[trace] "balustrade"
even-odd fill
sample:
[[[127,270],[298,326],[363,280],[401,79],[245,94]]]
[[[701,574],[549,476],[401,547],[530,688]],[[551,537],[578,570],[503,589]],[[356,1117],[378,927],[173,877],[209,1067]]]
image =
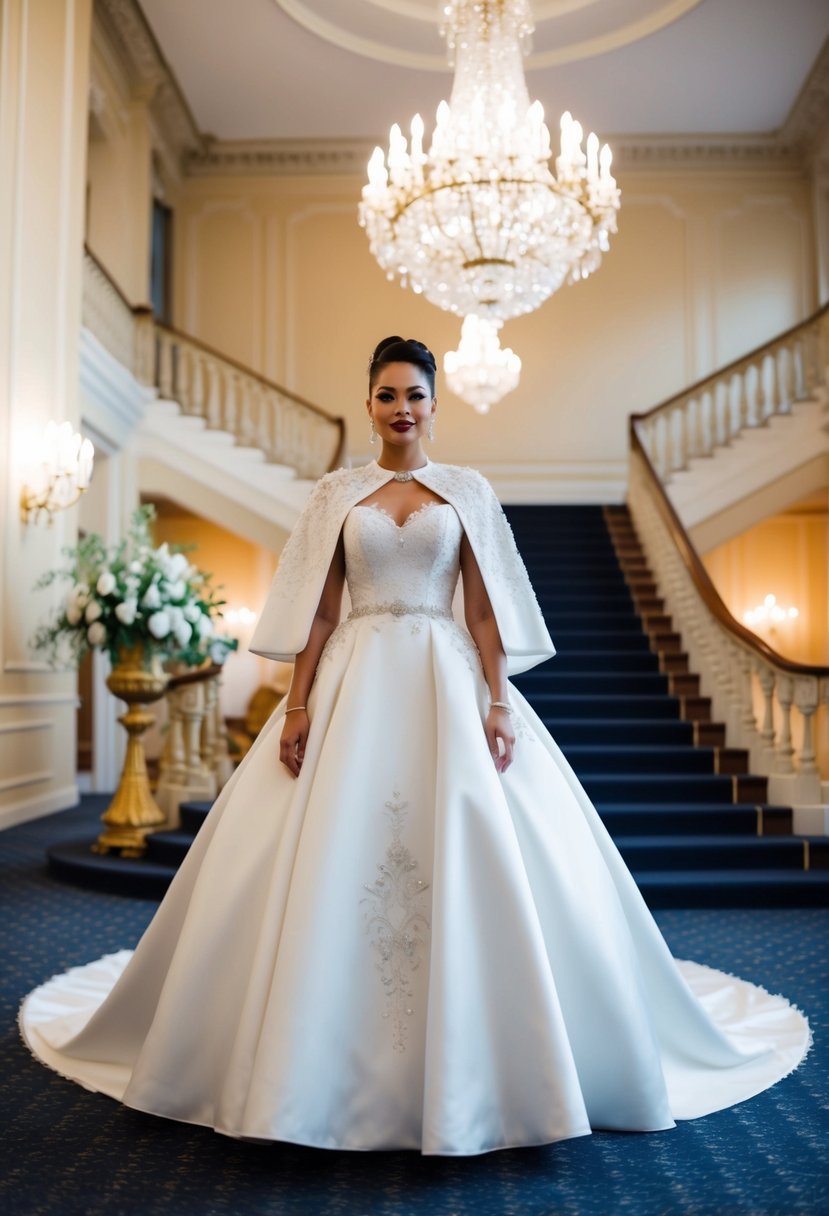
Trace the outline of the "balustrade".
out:
[[[825,383],[829,334],[829,313],[826,307],[806,322],[689,388],[646,414],[633,416],[640,440],[663,484],[668,485],[673,474],[688,467],[691,459],[714,455],[715,449],[727,446],[745,429],[766,426],[772,417],[789,413],[794,403],[808,398]]]
[[[340,463],[344,447],[345,429],[343,419],[328,414],[317,406],[181,332],[157,322],[149,309],[134,308],[88,248],[84,260],[83,324],[138,381],[156,388],[161,398],[177,401],[184,414],[203,419],[208,429],[220,429],[233,435],[239,445],[261,449],[268,462],[289,466],[300,477],[315,480]]]

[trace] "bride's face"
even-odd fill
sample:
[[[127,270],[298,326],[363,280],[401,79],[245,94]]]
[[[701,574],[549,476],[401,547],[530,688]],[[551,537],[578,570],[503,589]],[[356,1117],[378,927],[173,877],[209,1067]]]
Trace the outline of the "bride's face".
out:
[[[418,442],[427,435],[430,419],[436,408],[436,399],[432,395],[429,383],[423,371],[415,365],[406,363],[390,363],[381,369],[372,388],[370,397],[366,402],[369,415],[374,419],[375,428],[381,440],[395,446],[406,446]]]

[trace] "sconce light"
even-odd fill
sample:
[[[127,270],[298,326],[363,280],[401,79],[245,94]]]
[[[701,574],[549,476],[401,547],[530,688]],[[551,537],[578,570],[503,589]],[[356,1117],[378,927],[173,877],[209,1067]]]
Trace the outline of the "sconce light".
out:
[[[94,450],[91,441],[74,432],[68,421],[59,424],[49,421],[44,436],[44,454],[40,484],[36,487],[24,485],[21,490],[20,508],[23,523],[37,522],[42,513],[46,513],[49,523],[57,511],[72,506],[89,486],[93,470]]]
[[[743,614],[743,620],[746,625],[752,627],[756,626],[773,628],[784,621],[794,619],[799,616],[799,610],[795,607],[784,608],[776,602],[776,595],[770,594],[764,598],[763,603]]]

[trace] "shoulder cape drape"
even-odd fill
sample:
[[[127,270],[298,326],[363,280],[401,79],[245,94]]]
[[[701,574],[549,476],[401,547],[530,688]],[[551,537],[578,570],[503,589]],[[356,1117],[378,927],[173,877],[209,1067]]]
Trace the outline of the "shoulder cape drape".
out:
[[[249,648],[253,653],[276,660],[291,661],[305,646],[344,520],[350,508],[391,480],[394,473],[373,461],[362,467],[328,473],[316,484],[286,544]],[[476,557],[497,622],[510,676],[525,671],[556,653],[508,522],[490,483],[475,469],[431,462],[413,471],[416,479],[454,506]],[[462,622],[462,597],[455,611]]]

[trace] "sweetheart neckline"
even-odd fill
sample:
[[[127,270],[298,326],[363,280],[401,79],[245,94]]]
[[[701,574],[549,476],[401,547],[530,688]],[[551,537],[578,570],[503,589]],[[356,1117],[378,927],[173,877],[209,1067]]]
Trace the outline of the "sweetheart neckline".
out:
[[[402,524],[398,524],[392,515],[381,504],[376,502],[367,504],[358,502],[352,509],[360,509],[375,510],[384,517],[399,531],[404,530],[410,522],[423,513],[430,507],[452,507],[451,503],[428,500],[408,515]]]

